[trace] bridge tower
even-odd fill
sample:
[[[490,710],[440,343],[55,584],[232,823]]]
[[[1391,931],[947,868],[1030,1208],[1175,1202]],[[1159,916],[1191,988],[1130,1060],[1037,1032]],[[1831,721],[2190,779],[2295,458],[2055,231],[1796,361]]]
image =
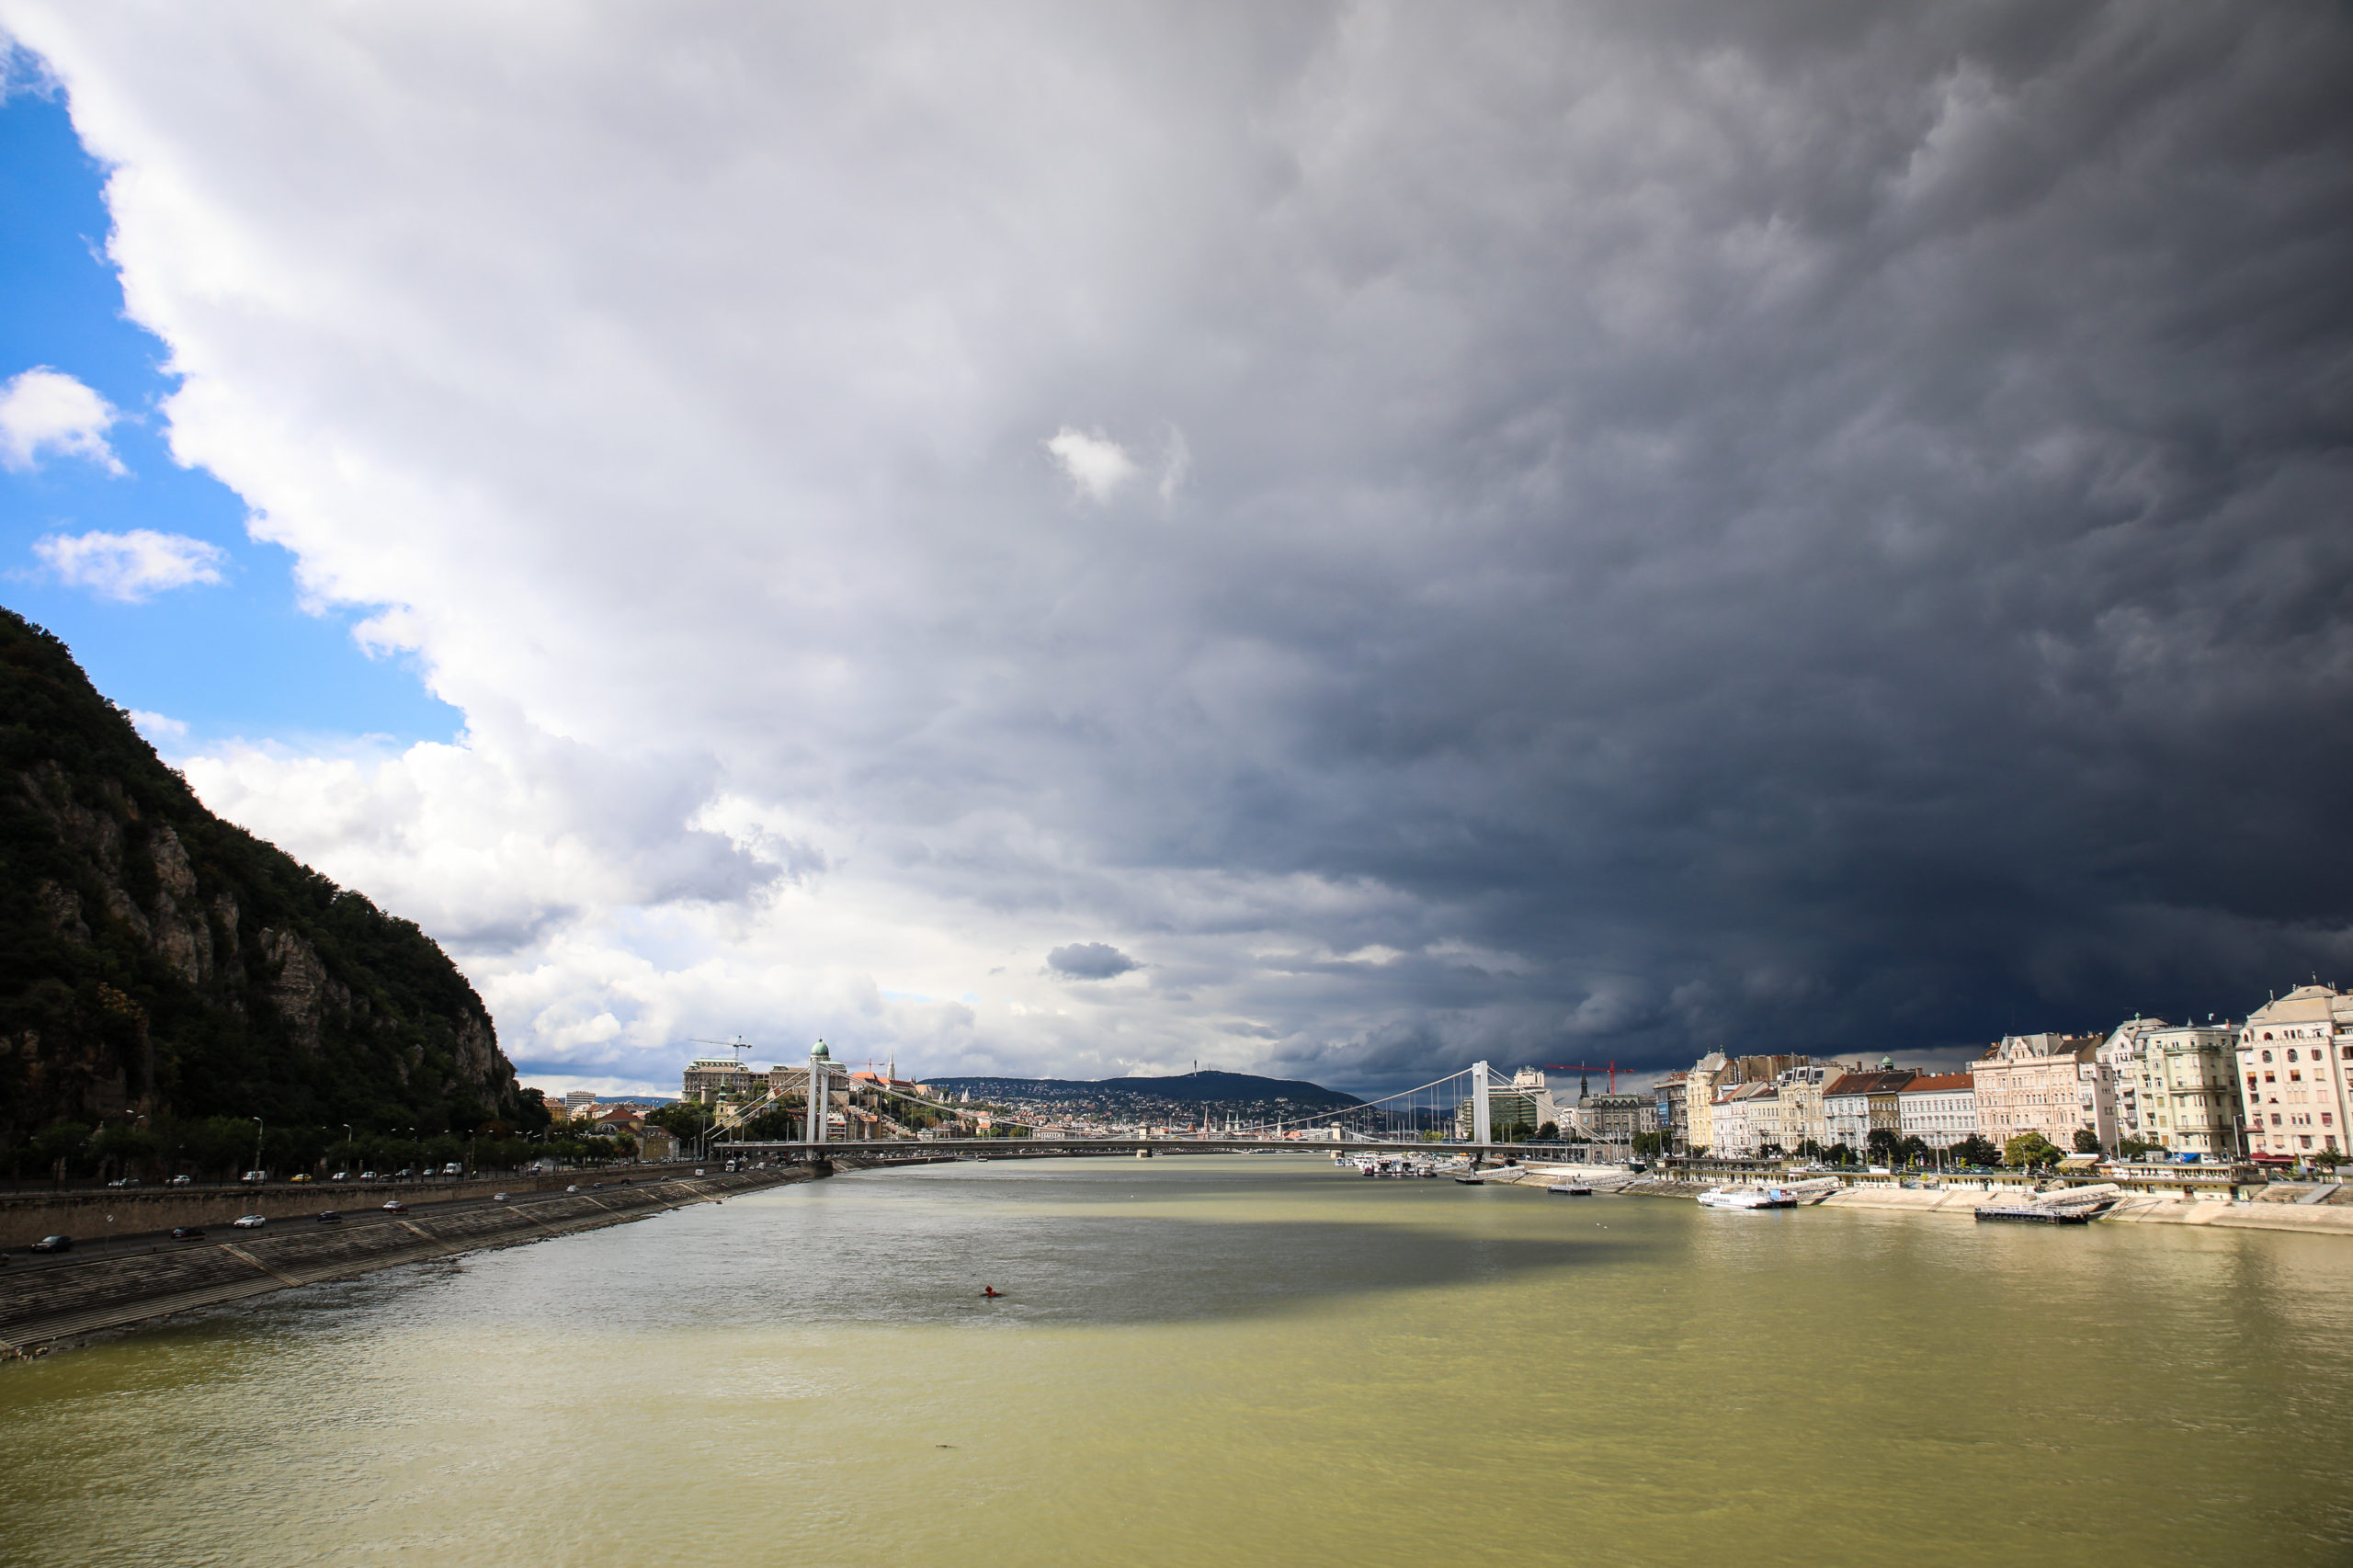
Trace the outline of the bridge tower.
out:
[[[829,1103],[828,1074],[831,1064],[830,1051],[822,1038],[813,1048],[810,1058],[808,1085],[806,1096],[807,1113],[805,1120],[806,1142],[813,1145],[822,1145],[826,1142]]]
[[[1490,1080],[1489,1064],[1483,1060],[1472,1065],[1472,1142],[1483,1147],[1492,1142],[1492,1126],[1489,1093]]]

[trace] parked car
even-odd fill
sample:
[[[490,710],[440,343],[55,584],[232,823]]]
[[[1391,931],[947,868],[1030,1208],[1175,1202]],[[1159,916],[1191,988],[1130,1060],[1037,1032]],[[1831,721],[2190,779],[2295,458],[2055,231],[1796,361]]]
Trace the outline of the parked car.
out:
[[[460,1163],[455,1162],[446,1163],[442,1169],[442,1175],[449,1176],[457,1176],[462,1175],[462,1167]]]
[[[404,1167],[394,1174],[397,1178],[413,1178],[415,1174],[414,1169]]]
[[[499,1192],[493,1195],[493,1202],[505,1202],[508,1200],[509,1195],[505,1192]]]
[[[566,1193],[577,1193],[581,1188],[575,1184],[567,1186],[565,1189]],[[812,1076],[813,1077],[815,1074],[815,1070],[812,1069]]]
[[[169,1233],[170,1239],[178,1240],[196,1240],[204,1239],[206,1233],[202,1227],[193,1226],[173,1227]]]
[[[244,1172],[240,1179],[244,1183],[256,1184],[267,1182],[267,1171],[257,1170]]]
[[[301,1173],[290,1176],[290,1181],[296,1183],[308,1183],[312,1178],[308,1173]]]
[[[117,1178],[105,1184],[109,1188],[118,1188],[125,1187],[130,1184],[130,1178]]]
[[[58,1234],[46,1236],[29,1245],[28,1251],[41,1253],[62,1253],[71,1251],[74,1245],[73,1239],[66,1235]]]
[[[345,1171],[338,1171],[331,1175],[329,1181],[339,1182],[348,1179],[349,1173]]]
[[[396,1213],[404,1213],[407,1211],[406,1205],[399,1200],[394,1199],[384,1202],[381,1206],[382,1210]]]
[[[328,1224],[340,1224],[344,1218],[337,1210],[328,1210],[320,1212],[316,1217],[318,1222]]]
[[[249,1214],[239,1218],[232,1222],[233,1228],[247,1229],[261,1228],[268,1222],[267,1217],[259,1214]]]
[[[372,1181],[380,1179],[379,1173],[369,1170],[361,1172],[359,1179],[363,1181]]]
[[[168,1185],[175,1187],[183,1187],[192,1185],[194,1179],[190,1175],[182,1174],[173,1176],[169,1180]]]

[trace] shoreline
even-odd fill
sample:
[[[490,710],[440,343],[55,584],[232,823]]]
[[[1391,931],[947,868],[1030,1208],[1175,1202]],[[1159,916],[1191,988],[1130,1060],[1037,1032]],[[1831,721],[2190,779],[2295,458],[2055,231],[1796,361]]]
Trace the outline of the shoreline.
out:
[[[2165,1224],[2353,1236],[2353,1205],[2304,1205],[2275,1200],[2188,1199],[2130,1192],[2091,1223]],[[1846,1187],[1801,1202],[1801,1206],[1945,1215],[1974,1221],[1975,1209],[1991,1200],[1990,1193],[1959,1188],[1916,1189],[1873,1186]],[[1647,1176],[1623,1181],[1613,1189],[1620,1195],[1690,1199],[1715,1185]],[[1574,1176],[1583,1180],[1605,1174],[1621,1179],[1626,1173],[1614,1167],[1522,1167],[1519,1176],[1500,1179],[1490,1174],[1490,1185],[1542,1186],[1548,1176]]]
[[[402,1214],[356,1213],[343,1225],[244,1232],[218,1227],[203,1240],[153,1249],[0,1269],[0,1362],[28,1359],[153,1325],[180,1313],[319,1283],[344,1280],[403,1265],[523,1244],[635,1221],[699,1203],[817,1177],[805,1166],[664,1180],[572,1193],[531,1194],[503,1204],[436,1214],[429,1204]]]

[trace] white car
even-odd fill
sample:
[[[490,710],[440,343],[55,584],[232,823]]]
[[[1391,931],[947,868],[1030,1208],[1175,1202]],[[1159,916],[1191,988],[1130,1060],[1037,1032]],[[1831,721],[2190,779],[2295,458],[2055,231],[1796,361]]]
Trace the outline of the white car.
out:
[[[249,1229],[264,1227],[267,1221],[266,1215],[251,1214],[238,1218],[233,1221],[233,1228]]]
[[[499,1202],[508,1201],[509,1196],[506,1192],[499,1192],[493,1195],[493,1201]]]

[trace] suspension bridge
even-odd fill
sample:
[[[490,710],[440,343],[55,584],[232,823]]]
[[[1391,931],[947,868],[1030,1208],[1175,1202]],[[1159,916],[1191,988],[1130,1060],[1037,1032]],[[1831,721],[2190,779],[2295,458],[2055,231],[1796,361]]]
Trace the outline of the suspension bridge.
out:
[[[1402,1150],[1469,1156],[1474,1161],[1524,1154],[1545,1092],[1540,1081],[1505,1076],[1483,1062],[1428,1083],[1358,1104],[1294,1116],[1161,1131],[1084,1131],[906,1092],[887,1080],[851,1074],[819,1041],[805,1066],[773,1072],[767,1094],[746,1103],[722,1107],[706,1143],[706,1157],[748,1157],[812,1162],[852,1155],[887,1159],[983,1153],[991,1157],[1188,1153],[1317,1152],[1343,1148],[1370,1153]],[[753,1125],[780,1110],[799,1137],[748,1136]],[[852,1101],[860,1097],[875,1108],[908,1108],[927,1116],[856,1115]],[[858,1135],[851,1131],[860,1119],[889,1130],[885,1136]],[[934,1118],[944,1121],[915,1131],[904,1122]]]

